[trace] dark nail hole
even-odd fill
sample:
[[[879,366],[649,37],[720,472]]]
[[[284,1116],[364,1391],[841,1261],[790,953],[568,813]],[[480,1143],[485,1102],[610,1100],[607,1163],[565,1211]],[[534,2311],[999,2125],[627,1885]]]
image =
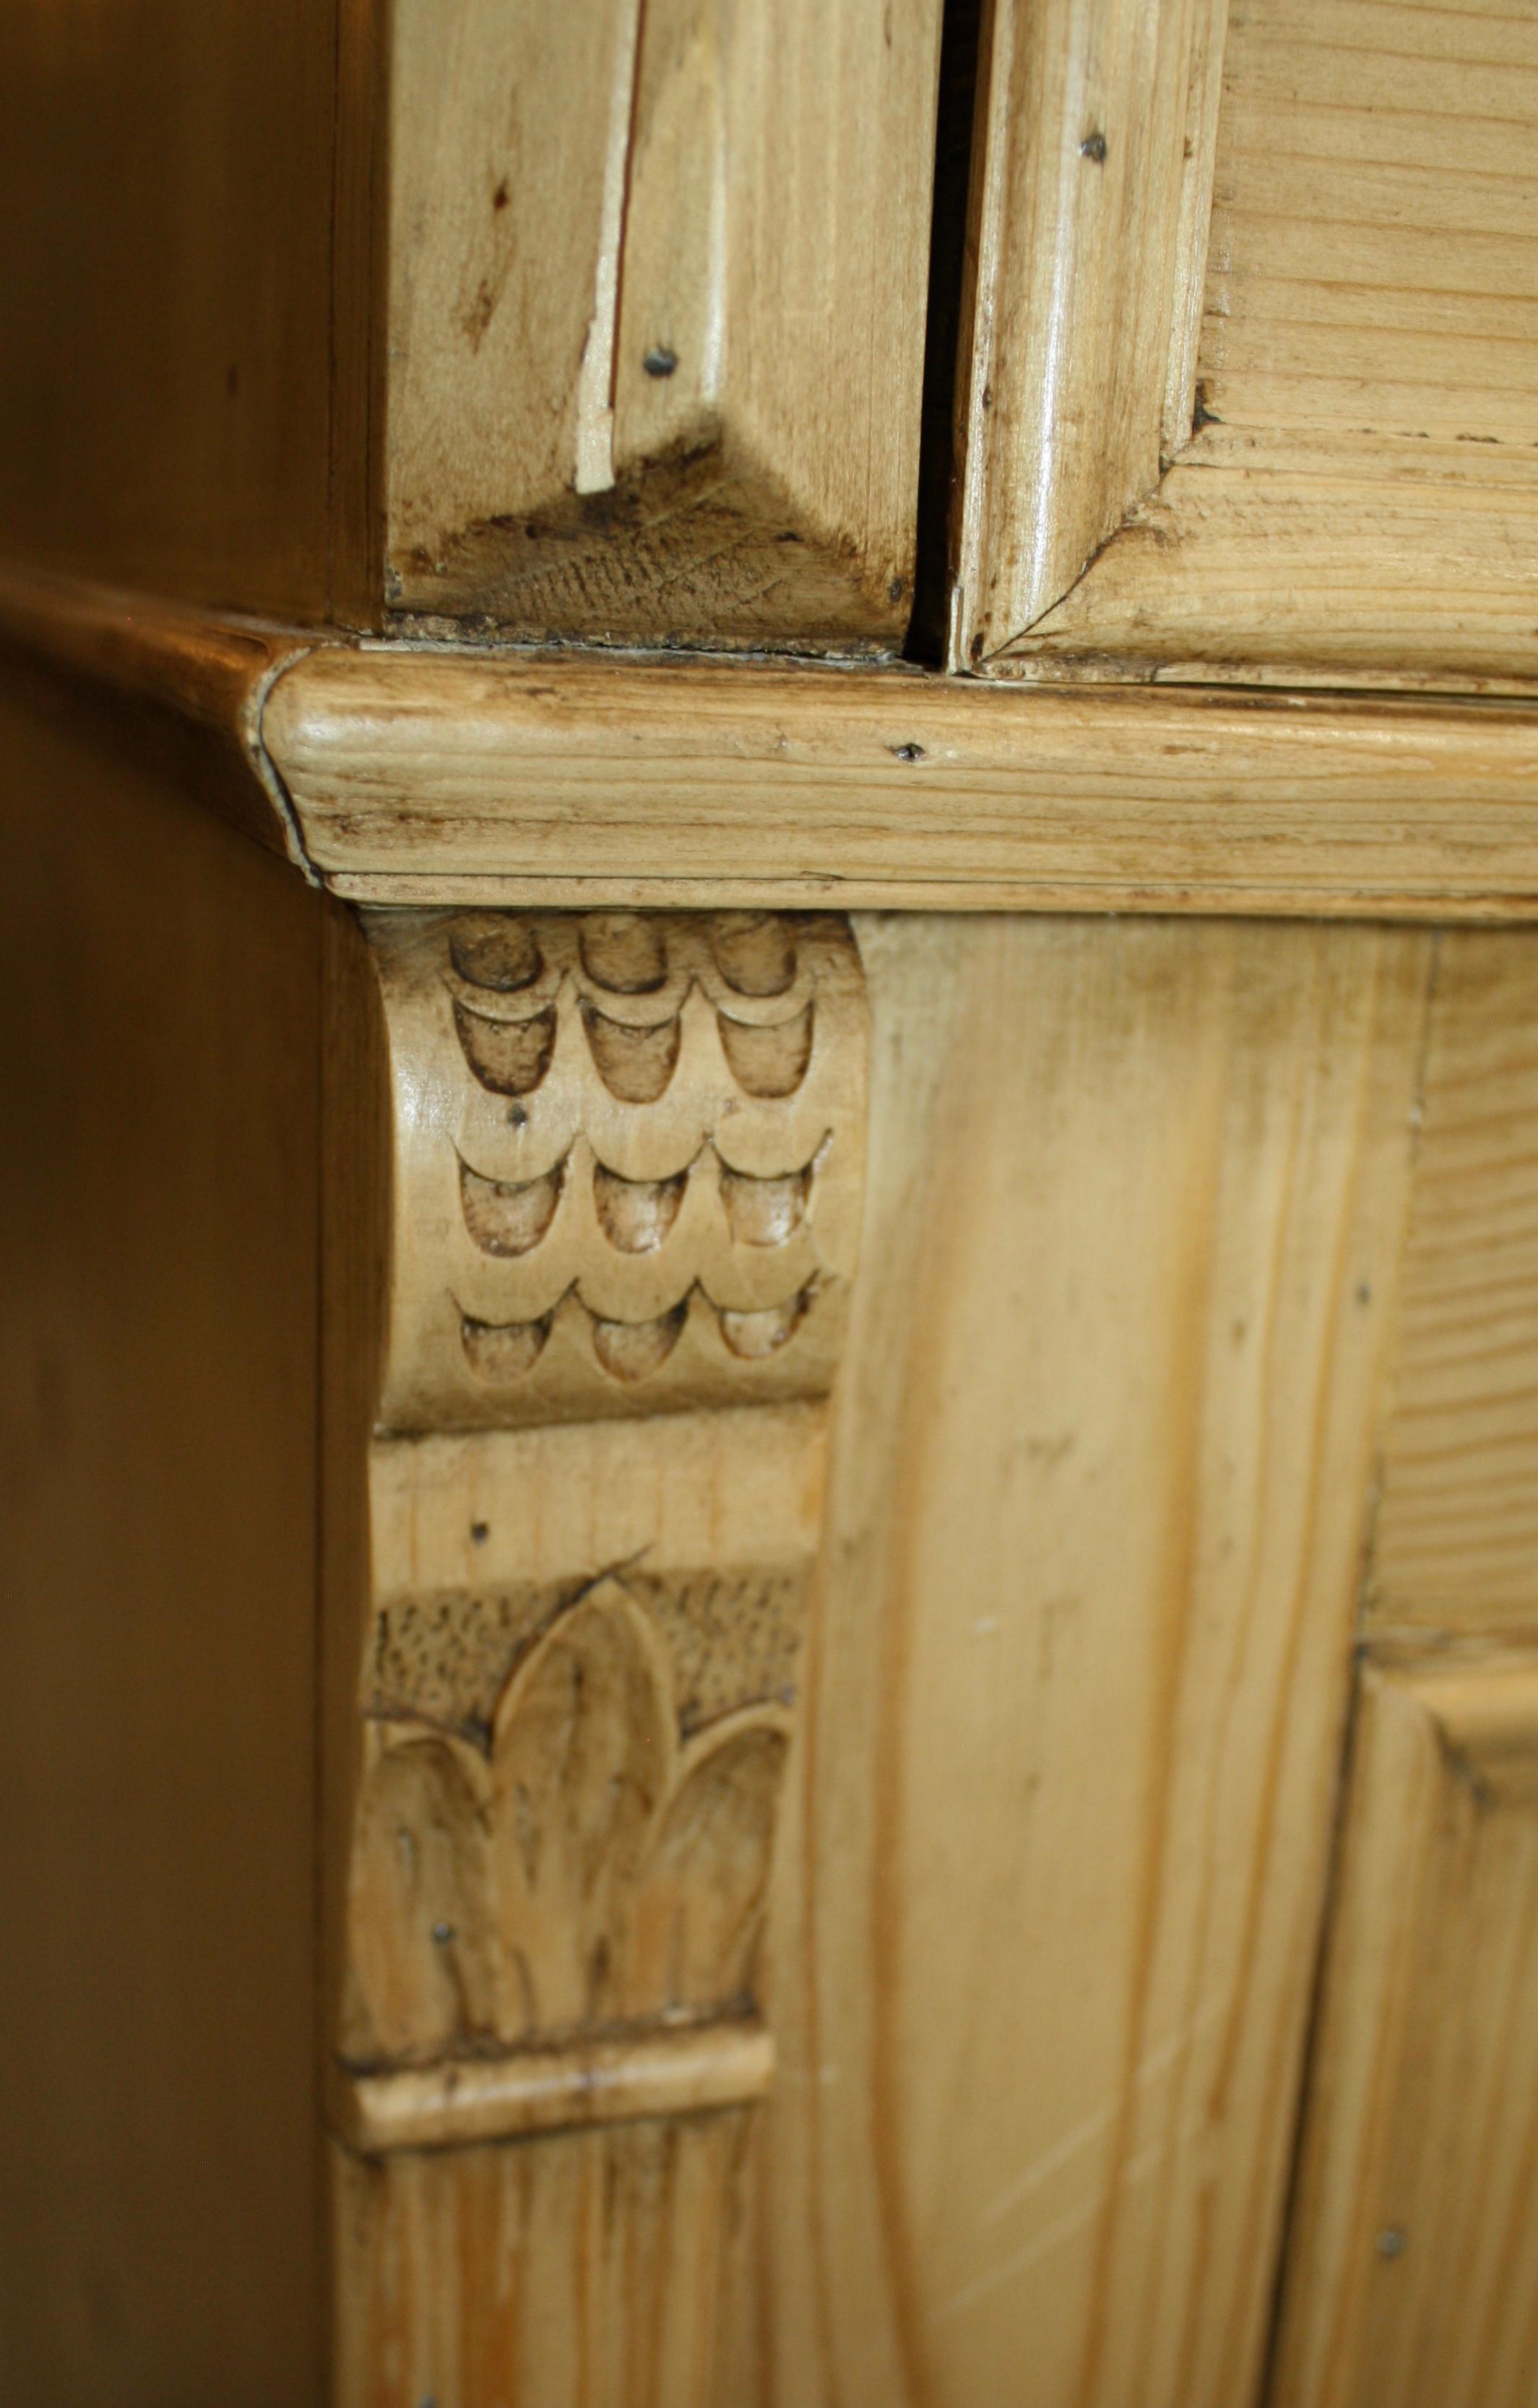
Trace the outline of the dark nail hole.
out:
[[[478,1545],[483,1544],[489,1537],[489,1525],[483,1521],[476,1521],[470,1526],[470,1536],[473,1542]]]
[[[1205,380],[1199,380],[1196,386],[1193,417],[1193,435],[1200,432],[1206,424],[1223,423],[1210,408],[1210,387]]]
[[[888,748],[897,759],[903,762],[916,762],[927,757],[925,750],[921,745],[911,741]]]
[[[524,1128],[527,1124],[527,1114],[525,1110],[521,1104],[514,1102],[508,1108],[507,1118],[510,1124],[516,1128]]]
[[[1104,133],[1096,129],[1080,145],[1081,155],[1097,163],[1103,163],[1107,155],[1107,141]]]
[[[648,351],[643,359],[643,368],[648,375],[655,379],[667,379],[674,373],[678,365],[677,356],[669,348],[657,347]]]

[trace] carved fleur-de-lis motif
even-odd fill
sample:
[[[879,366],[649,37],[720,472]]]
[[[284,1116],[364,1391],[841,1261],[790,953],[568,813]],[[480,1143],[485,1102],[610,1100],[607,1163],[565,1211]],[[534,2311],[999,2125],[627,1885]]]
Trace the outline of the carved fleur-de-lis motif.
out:
[[[457,2047],[529,2045],[592,2029],[720,2011],[740,2003],[748,1986],[767,1883],[786,1727],[783,1708],[751,1705],[681,1741],[666,1644],[618,1579],[589,1589],[536,1641],[504,1689],[485,1746],[417,1722],[374,1724],[354,1858],[360,2021],[353,2050],[388,2062],[425,2062]]]

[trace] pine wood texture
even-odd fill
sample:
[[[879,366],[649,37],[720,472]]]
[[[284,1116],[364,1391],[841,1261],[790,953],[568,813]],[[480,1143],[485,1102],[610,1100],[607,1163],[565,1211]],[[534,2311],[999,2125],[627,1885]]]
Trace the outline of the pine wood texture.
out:
[[[1451,8],[1431,0],[1373,0],[1344,11],[1327,0],[1248,0],[1232,10],[1200,367],[1209,408],[1226,425],[1403,437],[1418,445],[1461,442],[1530,454],[1538,428],[1538,224],[1530,167],[1538,130],[1538,30],[1530,12],[1484,0]]]
[[[742,2397],[732,2388],[743,2300],[744,2190],[752,2109],[490,2147],[420,2154],[372,2161],[336,2152],[336,2214],[341,2292],[343,2380],[336,2408],[374,2408],[435,2400],[440,2408],[628,2408],[642,2401],[665,2408],[726,2408]]]
[[[762,2356],[734,2366],[720,2399],[812,2408],[841,2400],[961,2408],[1028,2395],[1034,2408],[1227,2408],[1253,2395],[1273,2279],[1344,1712],[1378,1392],[1402,1225],[1430,941],[1407,931],[894,916],[857,923],[874,1023],[867,1227],[833,1440],[824,1598],[808,1663],[801,1811],[782,1858],[769,2005],[782,2061],[769,2116]]]
[[[0,1320],[0,1560],[6,1660],[0,1693],[0,2393],[8,2401],[137,2408],[170,2401],[304,2408],[317,2400],[319,2319],[313,1858],[318,896],[160,777],[101,752],[79,728],[6,705],[0,715],[7,1140],[0,1175],[7,1305]]]
[[[1157,482],[1163,464],[1190,436],[1227,0],[1049,0],[1046,6],[1002,3],[990,11],[982,74],[970,306],[958,408],[963,467],[957,496],[950,647],[955,666],[982,663],[1052,609]]]
[[[410,0],[395,10],[392,48],[388,427],[385,481],[388,597],[397,611],[491,621],[516,633],[730,645],[898,649],[912,605],[917,452],[940,17],[939,0],[783,0],[746,9],[717,0],[609,0],[583,11],[551,9],[539,0]]]
[[[1538,2154],[1538,1673],[1531,1656],[1367,1668],[1358,1720],[1340,1893],[1333,1925],[1286,2286],[1274,2402],[1283,2408],[1525,2408],[1532,2396],[1538,2316],[1538,2229],[1531,2213]]]
[[[845,924],[824,915],[609,913],[416,915],[335,930],[337,1156],[329,1179],[327,1341],[337,1376],[327,1441],[325,1837],[326,2044],[332,2124],[353,2152],[338,2165],[336,2382],[340,2401],[477,2401],[458,2372],[502,2330],[529,2184],[548,2191],[550,2264],[605,2291],[600,2348],[625,2383],[674,2325],[704,2350],[715,2311],[709,2286],[674,2302],[666,2267],[709,2260],[745,2210],[733,2183],[746,2128],[661,2142],[656,2128],[759,2099],[773,2074],[773,2042],[759,2013],[761,1942],[825,1484],[826,1408],[859,1234],[867,1034],[858,958]],[[571,2333],[532,2325],[512,2353],[539,2403],[564,2399],[561,2352],[584,2347],[585,2312]],[[598,2165],[612,2269],[662,2253],[656,2300],[615,2294],[592,2257],[590,2168]],[[560,2167],[523,2154],[542,2132],[633,2122],[638,2129]],[[424,2148],[448,2152],[431,2179],[409,2160]]]
[[[1042,680],[1130,678],[1531,693],[1538,668],[1531,604],[1538,547],[1538,480],[1529,457],[1469,470],[1467,451],[1381,439],[1364,445],[1208,428],[1171,466],[1081,582],[1029,632],[1028,674]],[[1026,652],[997,665],[1026,668]]]
[[[151,9],[104,10],[92,0],[17,0],[0,25],[0,270],[7,337],[0,383],[0,507],[7,551],[39,565],[207,604],[358,623],[366,523],[354,457],[333,480],[334,322],[351,318],[367,285],[355,255],[334,252],[338,60],[363,10],[358,0],[160,0]]]
[[[913,672],[434,654],[332,648],[299,662],[276,681],[263,712],[262,738],[294,807],[309,857],[337,892],[377,903],[863,903],[906,908],[1302,912],[1374,916],[1528,916],[1538,909],[1538,751],[1527,709],[1114,692],[1030,694]]]
[[[994,24],[994,93],[976,177],[980,226],[952,660],[1033,679],[1241,680],[1529,692],[1538,669],[1531,601],[1538,523],[1531,401],[1538,371],[1538,215],[1526,165],[1538,124],[1538,25],[1488,1],[1457,12],[1419,0],[1375,0],[1343,16],[1328,0],[1245,0],[1226,31],[1191,1],[1151,16],[1106,0],[999,8]],[[1008,343],[1016,321],[1052,328],[1051,342]],[[1199,346],[1188,300],[1205,286]]]
[[[1538,914],[1538,788],[1532,715],[1525,707],[1146,691],[1032,692],[902,670],[640,662],[575,655],[449,656],[400,645],[360,650],[251,621],[179,611],[71,580],[0,571],[0,631],[13,669],[41,670],[108,740],[164,765],[215,809],[349,898],[379,904],[803,906],[812,899],[915,909],[1100,910],[1498,919]]]
[[[1452,1631],[1496,1633],[1538,1623],[1538,953],[1530,940],[1511,934],[1449,932],[1440,941],[1395,1369],[1395,1404],[1387,1440],[1369,1604],[1374,1628],[1418,1625]]]

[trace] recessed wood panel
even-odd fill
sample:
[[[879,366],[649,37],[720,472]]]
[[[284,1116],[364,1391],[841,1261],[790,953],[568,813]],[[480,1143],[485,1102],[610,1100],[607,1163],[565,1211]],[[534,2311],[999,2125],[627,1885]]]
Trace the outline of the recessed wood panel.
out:
[[[1318,2042],[1315,2051],[1298,2209],[1289,2246],[1274,2408],[1531,2408],[1538,2331],[1538,2227],[1531,2211],[1538,2169],[1538,1668],[1515,1655],[1370,1669],[1364,1680]]]
[[[1247,0],[1139,10],[1114,0],[997,9],[973,194],[977,227],[972,321],[959,410],[967,434],[956,536],[951,663],[1041,681],[1217,680],[1531,692],[1538,673],[1531,594],[1538,529],[1538,207],[1529,165],[1538,130],[1538,20],[1488,0],[1457,10],[1409,0]]]
[[[1418,0],[1237,0],[1230,8],[1200,367],[1206,408],[1226,422],[1531,449],[1538,440],[1538,216],[1531,168],[1538,139],[1538,18],[1495,4],[1451,9]]]

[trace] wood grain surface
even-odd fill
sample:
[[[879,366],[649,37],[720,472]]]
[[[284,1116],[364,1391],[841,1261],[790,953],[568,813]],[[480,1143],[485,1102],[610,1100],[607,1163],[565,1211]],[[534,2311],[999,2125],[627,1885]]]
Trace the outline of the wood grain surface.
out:
[[[1538,757],[1532,715],[1520,706],[1437,707],[1393,700],[1020,691],[915,673],[333,649],[300,662],[277,681],[263,713],[263,741],[294,804],[309,856],[338,892],[382,903],[584,901],[888,904],[893,906],[1503,916],[1538,910]]]
[[[395,10],[392,44],[386,510],[388,597],[398,611],[484,619],[525,634],[814,649],[898,648],[912,605],[919,411],[941,7],[938,0],[783,0],[748,9],[686,0],[561,11],[533,0],[412,0]]]
[[[1028,679],[1246,681],[1531,693],[1538,673],[1531,595],[1538,540],[1538,211],[1528,165],[1538,128],[1538,22],[1492,0],[1453,10],[1426,0],[1371,0],[1344,13],[1327,0],[1244,0],[1226,12],[1187,5],[1142,13],[1113,0],[1063,0],[1057,8],[1000,7],[994,20],[993,89],[977,167],[976,331],[962,408],[968,430],[951,660]],[[1190,298],[1204,290],[1198,344]]]
[[[955,508],[950,663],[957,669],[991,658],[1057,603],[1158,481],[1163,465],[1190,437],[1228,0],[1051,0],[1043,6],[1003,0],[989,12],[984,50],[957,421],[962,469]]]
[[[1289,2248],[1273,2408],[1529,2408],[1538,2322],[1538,2232],[1531,2211],[1538,2153],[1538,1673],[1531,1656],[1369,1667],[1364,1676],[1297,2211]]]
[[[719,2395],[807,2408],[842,2401],[965,2408],[1028,2394],[1035,2408],[1228,2408],[1250,2396],[1268,2317],[1324,1877],[1380,1380],[1404,1208],[1429,940],[1406,931],[898,917],[859,921],[874,1028],[868,1230],[834,1441],[824,1586],[809,1664],[800,1817],[783,1858],[769,2005],[782,2061],[769,2116],[762,2358]]]
[[[1432,0],[1244,0],[1230,11],[1200,366],[1207,408],[1226,424],[1482,445],[1521,464],[1532,494],[1531,451],[1538,435],[1538,219],[1531,165],[1538,136],[1538,21],[1496,0],[1448,7]]]
[[[742,2211],[751,2109],[528,2142],[514,2146],[413,2154],[381,2164],[336,2151],[334,2200],[345,2374],[334,2396],[337,2408],[419,2408],[430,2398],[441,2408],[630,2408],[638,2401],[668,2408],[725,2408],[743,2396],[733,2386],[749,2310],[746,2279],[750,2225]]]
[[[1157,677],[1167,681],[1374,686],[1492,694],[1531,694],[1538,672],[1532,606],[1538,543],[1538,480],[1530,459],[1496,453],[1481,476],[1467,471],[1468,452],[1426,444],[1296,442],[1269,434],[1258,441],[1210,427],[1168,470],[1084,579],[1033,626],[1027,647],[1008,659],[1034,679]]]
[[[1441,939],[1423,1094],[1395,1370],[1395,1404],[1387,1433],[1370,1591],[1372,1625],[1381,1630],[1412,1624],[1452,1631],[1492,1633],[1538,1622],[1538,949],[1524,935],[1449,932]]]
[[[73,729],[7,705],[0,716],[5,843],[3,1025],[9,1125],[0,1178],[7,1289],[0,1353],[0,1512],[6,1676],[0,1687],[0,1893],[8,1939],[0,1953],[0,2395],[118,2408],[212,2400],[245,2408],[317,2400],[320,2311],[313,1869],[318,896],[164,780],[116,763]]]

